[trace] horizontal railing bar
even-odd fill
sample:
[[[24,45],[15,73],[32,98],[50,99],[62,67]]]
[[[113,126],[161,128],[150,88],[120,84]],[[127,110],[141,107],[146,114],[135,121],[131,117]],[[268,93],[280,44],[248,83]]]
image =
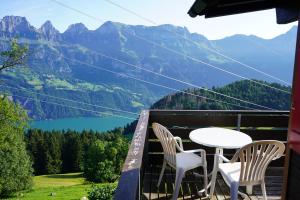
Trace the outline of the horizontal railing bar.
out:
[[[151,109],[153,110],[149,110],[150,114],[150,116],[156,115],[167,114],[178,115],[176,114],[194,115],[198,113],[199,114],[213,113],[220,114],[227,114],[225,115],[232,114],[261,114],[259,115],[266,114],[275,114],[280,115],[284,114],[289,115],[289,111],[276,111],[268,110],[264,111],[248,110],[159,110]]]
[[[160,123],[166,127],[183,128],[183,129],[191,127],[206,127],[210,126],[227,127],[234,127],[239,128],[236,126],[240,123],[241,127],[285,127],[287,124],[290,116],[286,114],[281,114],[284,112],[277,112],[273,111],[272,113],[264,114],[261,112],[256,112],[251,114],[235,113],[234,114],[223,111],[210,111],[212,112],[205,111],[185,112],[183,111],[180,113],[175,114],[170,111],[166,112],[160,111],[155,114],[150,113],[149,123],[156,122]],[[283,113],[288,113],[287,111]]]

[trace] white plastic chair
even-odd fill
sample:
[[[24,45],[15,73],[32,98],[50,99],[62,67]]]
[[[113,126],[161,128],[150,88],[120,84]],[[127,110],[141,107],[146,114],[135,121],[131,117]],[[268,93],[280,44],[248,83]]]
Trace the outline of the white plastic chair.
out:
[[[221,155],[215,155],[215,162],[220,159],[226,163],[216,163],[217,170],[221,173],[226,183],[230,188],[231,200],[236,200],[238,197],[238,193],[243,194],[238,191],[239,186],[246,186],[261,185],[262,192],[264,200],[267,200],[267,196],[266,191],[264,177],[265,179],[265,172],[268,166],[271,161],[280,158],[283,154],[285,149],[285,145],[281,142],[273,140],[267,140],[261,141],[254,142],[245,146],[238,150],[231,160],[228,159]],[[217,173],[214,173],[212,177],[212,182],[211,186],[210,195],[212,196],[214,191]]]
[[[162,169],[159,178],[158,182],[157,187],[160,185],[164,172],[166,165],[167,164],[173,168],[176,169],[176,173],[175,186],[172,198],[173,200],[177,199],[182,179],[184,176],[186,171],[202,166],[204,171],[204,177],[205,195],[207,195],[207,168],[206,155],[205,150],[201,149],[185,151],[183,149],[182,141],[180,137],[174,137],[167,128],[157,123],[153,123],[152,126],[155,134],[159,140],[162,145],[164,153],[164,159]],[[200,156],[196,155],[197,152],[200,152]],[[176,148],[180,152],[178,153],[176,152]]]

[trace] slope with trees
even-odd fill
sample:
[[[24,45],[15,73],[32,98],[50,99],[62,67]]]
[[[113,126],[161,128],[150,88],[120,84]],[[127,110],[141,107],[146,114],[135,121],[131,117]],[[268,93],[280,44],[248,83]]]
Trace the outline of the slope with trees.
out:
[[[288,92],[283,92],[266,86],[253,83],[248,80],[242,80],[244,81],[239,81],[226,85],[227,86],[217,88],[213,87],[212,90],[216,92],[220,93],[250,102],[266,107],[266,108],[261,107],[245,103],[204,90],[198,89],[188,89],[183,92],[179,92],[174,94],[168,95],[164,97],[152,105],[151,109],[172,109],[195,110],[248,110],[247,106],[248,107],[260,110],[270,108],[278,110],[288,110],[290,107],[290,94],[291,89],[289,86],[285,86],[275,83],[270,83],[259,81],[260,83]],[[191,93],[199,97],[187,94],[187,93]],[[222,102],[219,102],[210,99],[215,99]],[[203,96],[208,98],[202,98],[198,96]],[[223,103],[223,102],[227,102],[230,104]]]

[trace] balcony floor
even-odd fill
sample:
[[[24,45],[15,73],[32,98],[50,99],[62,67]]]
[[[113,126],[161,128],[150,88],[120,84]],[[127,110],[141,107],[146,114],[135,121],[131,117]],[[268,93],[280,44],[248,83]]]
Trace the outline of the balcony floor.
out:
[[[156,187],[161,167],[153,167],[146,168],[143,181],[142,192],[142,199],[171,199],[172,194],[175,180],[175,171],[169,168],[166,169],[162,182],[159,189]],[[181,184],[181,188],[180,193],[178,199],[190,200],[197,199],[197,200],[204,199],[209,199],[207,198],[198,196],[197,191],[203,188],[203,179],[199,177],[195,177],[192,173],[188,173]],[[267,171],[266,176],[266,187],[268,198],[270,200],[280,199],[281,192],[283,179],[282,178],[282,168],[272,168]],[[220,174],[217,180],[215,194],[212,199],[215,200],[230,200],[230,189],[225,183]],[[262,199],[262,195],[261,190],[259,186],[254,186],[252,195],[248,195],[247,200],[257,200]],[[240,186],[240,191],[245,192],[245,188]],[[239,196],[239,199],[243,199],[243,198]]]

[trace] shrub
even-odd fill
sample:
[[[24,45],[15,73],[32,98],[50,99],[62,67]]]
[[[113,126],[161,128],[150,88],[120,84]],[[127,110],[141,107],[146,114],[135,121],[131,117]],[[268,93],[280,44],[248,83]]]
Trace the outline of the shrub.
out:
[[[105,141],[97,140],[90,146],[85,158],[84,169],[84,176],[88,181],[97,182],[114,182],[119,176],[122,166],[124,160],[126,156],[128,149],[128,142],[123,136],[119,136],[112,141]]]
[[[90,192],[89,190],[88,193],[88,199],[91,200],[112,200],[113,198],[113,196],[117,186],[114,182],[113,184],[108,184],[96,185],[92,185]]]
[[[24,132],[27,127],[28,123],[28,118],[27,114],[24,109],[5,98],[1,99],[0,97],[0,198],[9,196],[18,191],[30,188],[32,185],[32,170],[30,158],[27,153],[25,144],[24,139]]]

